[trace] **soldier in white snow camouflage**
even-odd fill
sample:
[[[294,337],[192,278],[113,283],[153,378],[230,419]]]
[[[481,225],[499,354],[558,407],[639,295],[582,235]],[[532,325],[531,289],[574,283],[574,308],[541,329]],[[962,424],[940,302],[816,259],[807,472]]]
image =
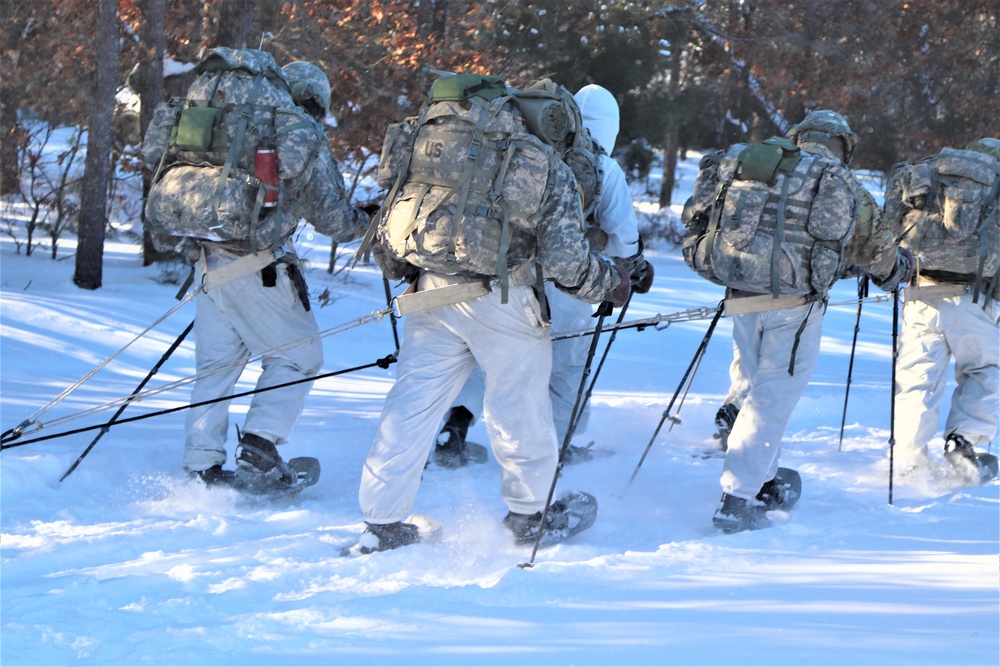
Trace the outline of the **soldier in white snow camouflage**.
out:
[[[420,117],[388,129],[378,181],[389,190],[374,243],[374,255],[388,278],[409,278],[419,292],[448,294],[486,283],[493,288],[487,293],[407,315],[397,368],[397,379],[386,398],[378,432],[363,469],[359,499],[368,528],[360,543],[363,551],[391,549],[421,540],[417,526],[403,521],[411,509],[442,418],[477,363],[483,370],[485,381],[484,417],[493,452],[502,469],[501,493],[509,511],[505,522],[518,540],[525,538],[518,527],[537,529],[556,467],[558,451],[547,385],[551,368],[551,341],[539,301],[542,273],[563,291],[589,303],[624,303],[630,291],[629,275],[606,256],[590,252],[585,238],[581,200],[573,174],[552,148],[528,133],[520,111],[506,103],[503,82],[473,75],[462,75],[432,88],[432,103],[422,108]],[[449,86],[456,88],[471,84],[446,101],[434,95]],[[485,96],[465,93],[472,87],[487,88]]]
[[[818,359],[822,320],[826,309],[826,290],[852,266],[869,274],[882,289],[889,290],[908,279],[913,263],[910,253],[896,249],[873,201],[847,168],[858,141],[843,116],[827,110],[812,112],[787,135],[804,154],[799,164],[826,166],[826,171],[812,179],[815,202],[809,203],[809,193],[793,186],[786,191],[796,193],[785,213],[790,233],[782,244],[776,265],[771,247],[757,247],[758,258],[751,257],[753,229],[737,226],[727,229],[727,242],[742,246],[744,255],[723,256],[720,265],[737,258],[742,271],[729,272],[725,266],[713,266],[698,259],[695,250],[705,236],[708,225],[704,179],[699,176],[694,195],[686,207],[685,258],[694,269],[714,280],[716,268],[734,283],[727,290],[727,303],[735,310],[751,302],[756,305],[733,317],[734,360],[731,366],[731,391],[717,421],[721,429],[730,429],[721,483],[724,494],[712,522],[727,533],[768,526],[767,510],[782,503],[781,490],[776,482],[783,434],[791,414],[807,384]],[[778,202],[769,201],[758,219],[761,228],[777,229]],[[787,304],[787,298],[798,298],[799,303]],[[798,251],[815,245],[809,253]],[[817,262],[816,248],[822,253]]]
[[[975,450],[988,444],[997,435],[1000,398],[1000,205],[1000,139],[986,137],[970,142],[964,150],[944,148],[938,154],[911,164],[899,165],[890,178],[885,204],[886,216],[902,238],[901,243],[919,256],[917,277],[905,291],[896,375],[895,418],[896,454],[899,469],[910,474],[941,470],[929,454],[929,444],[938,431],[940,415],[950,381],[956,383],[948,404],[943,434],[944,472],[957,474],[976,484],[996,476],[996,457]],[[953,375],[948,371],[954,361]]]
[[[318,121],[327,115],[331,91],[325,74],[310,63],[291,63],[285,72],[267,52],[216,48],[199,65],[199,76],[189,89],[186,101],[162,105],[144,140],[144,160],[158,172],[147,205],[147,220],[161,246],[178,248],[196,261],[195,279],[202,287],[198,295],[195,329],[198,378],[191,393],[193,404],[230,395],[249,356],[263,356],[258,389],[309,378],[323,366],[322,348],[304,280],[289,239],[302,218],[335,241],[344,242],[362,236],[369,217],[346,201],[343,180]],[[275,448],[288,442],[310,388],[308,381],[255,395],[246,416],[236,457],[237,471],[225,470],[229,403],[216,403],[191,409],[187,415],[184,467],[208,484],[229,483],[257,492],[292,484],[295,477]],[[269,188],[258,166],[258,149],[270,149],[276,154],[278,181]],[[267,189],[277,195],[274,205],[267,205]]]

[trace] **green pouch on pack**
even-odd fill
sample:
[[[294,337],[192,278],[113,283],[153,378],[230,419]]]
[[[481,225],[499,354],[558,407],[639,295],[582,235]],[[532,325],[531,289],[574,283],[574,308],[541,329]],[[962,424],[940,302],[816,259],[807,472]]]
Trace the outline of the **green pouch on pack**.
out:
[[[179,119],[173,144],[178,150],[216,150],[220,147],[213,144],[213,137],[215,128],[221,115],[221,108],[191,106],[182,110]]]
[[[490,101],[507,93],[502,77],[469,73],[461,73],[453,76],[449,76],[437,79],[432,86],[430,97],[432,101],[462,101],[474,96]]]
[[[787,139],[772,137],[759,144],[751,144],[740,156],[740,165],[739,178],[743,180],[749,180],[767,183],[770,187],[776,183],[775,174],[779,171],[788,172],[792,170],[801,158],[800,149]]]

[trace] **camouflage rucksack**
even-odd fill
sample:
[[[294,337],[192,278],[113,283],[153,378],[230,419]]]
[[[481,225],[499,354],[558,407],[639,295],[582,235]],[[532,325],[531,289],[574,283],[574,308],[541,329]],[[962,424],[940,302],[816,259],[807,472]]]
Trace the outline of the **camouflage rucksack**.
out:
[[[143,142],[143,160],[156,171],[146,205],[146,221],[155,232],[175,237],[191,237],[215,241],[249,241],[251,251],[260,246],[279,246],[296,227],[297,221],[283,214],[285,196],[284,183],[305,171],[320,139],[308,118],[293,102],[285,75],[270,54],[258,50],[215,48],[197,66],[198,77],[189,87],[186,97],[158,105]],[[279,180],[275,187],[262,185],[254,162],[258,151],[275,150]],[[270,207],[264,198],[277,200]]]
[[[535,224],[543,204],[548,199],[551,170],[559,155],[531,131],[501,78],[468,73],[437,79],[432,88],[429,102],[422,107],[418,116],[390,126],[385,137],[377,177],[379,185],[390,190],[357,255],[365,253],[376,232],[381,235],[394,258],[430,271],[487,278],[500,277],[502,297],[505,301],[509,271],[529,260],[535,253]]]
[[[885,213],[902,246],[910,249],[916,259],[916,273],[944,282],[973,283],[975,300],[981,291],[988,294],[996,287],[1000,269],[1000,214],[998,210],[998,185],[1000,181],[1000,160],[985,152],[944,148],[938,154],[912,164],[903,163],[893,167],[886,191]]]
[[[848,169],[835,159],[802,151],[788,139],[775,137],[758,144],[736,144],[724,152],[708,155],[701,161],[693,195],[685,205],[684,218],[688,228],[683,249],[685,261],[693,269],[711,282],[745,291],[778,295],[824,295],[837,279],[844,261],[844,246],[853,234],[857,219],[858,185]]]

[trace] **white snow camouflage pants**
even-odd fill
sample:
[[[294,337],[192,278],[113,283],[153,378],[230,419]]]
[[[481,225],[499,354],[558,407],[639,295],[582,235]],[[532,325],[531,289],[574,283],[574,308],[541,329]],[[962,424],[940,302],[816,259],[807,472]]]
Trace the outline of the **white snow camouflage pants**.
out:
[[[310,342],[264,356],[261,363],[262,370],[255,386],[259,389],[306,378],[317,373],[323,365],[322,343],[316,338],[318,328],[312,313],[302,306],[284,265],[278,264],[275,287],[264,287],[259,271],[198,295],[194,331],[198,379],[192,389],[191,402],[195,403],[232,394],[248,358],[312,337]],[[287,442],[300,415],[312,383],[305,383],[253,395],[242,430],[258,435],[279,444]],[[229,426],[229,402],[221,402],[190,409],[187,414],[184,468],[197,472],[226,461],[225,443]],[[205,258],[209,270],[234,260],[236,255],[215,249]],[[225,370],[213,373],[213,369],[224,366]],[[200,268],[194,277],[201,282]]]
[[[734,385],[730,391],[730,398],[742,395],[742,404],[730,436],[720,483],[725,493],[745,498],[753,498],[765,483],[774,478],[778,470],[782,438],[793,410],[804,392],[818,360],[825,305],[817,302],[786,309],[733,316],[733,336],[738,372],[733,372]],[[798,341],[794,356],[794,373],[789,375],[789,366],[797,335]]]
[[[557,442],[561,445],[569,426],[585,366],[591,339],[588,335],[555,341],[552,345],[552,369],[549,385],[549,390],[557,436]],[[593,306],[569,295],[547,282],[545,287],[550,309],[551,330],[554,334],[591,328],[597,324],[592,316]],[[483,406],[484,387],[481,371],[477,368],[473,372],[459,394],[454,405],[461,405],[473,414],[474,421],[479,418]],[[575,431],[576,435],[586,431],[589,421],[589,401],[582,411]]]
[[[557,448],[547,387],[551,366],[551,344],[548,328],[542,325],[537,301],[530,287],[510,287],[507,304],[501,304],[499,290],[467,302],[407,315],[396,369],[398,377],[386,397],[377,433],[362,471],[359,501],[366,522],[384,524],[401,520],[410,513],[439,424],[477,363],[482,370],[485,384],[484,417],[492,451],[501,467],[501,494],[511,512],[529,514],[542,510],[556,470]],[[436,274],[424,274],[418,284],[419,289],[431,289],[459,281],[455,278]]]
[[[897,362],[894,433],[896,440],[895,455],[903,468],[921,465],[927,461],[928,444],[938,431],[941,405],[948,385],[948,371],[953,358],[955,385],[942,436],[957,432],[973,445],[983,445],[996,436],[1000,406],[1000,305],[992,300],[984,312],[981,295],[979,304],[973,304],[971,294],[946,298],[908,301],[904,304]]]

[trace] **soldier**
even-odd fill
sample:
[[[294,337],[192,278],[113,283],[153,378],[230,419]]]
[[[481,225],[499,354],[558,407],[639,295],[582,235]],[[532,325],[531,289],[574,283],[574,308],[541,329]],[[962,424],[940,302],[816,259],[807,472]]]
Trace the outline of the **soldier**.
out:
[[[974,449],[990,442],[997,433],[1000,392],[1000,338],[997,331],[1000,315],[1000,223],[997,192],[1000,181],[1000,140],[986,137],[969,143],[964,150],[946,148],[939,154],[912,165],[904,165],[887,189],[886,214],[901,236],[901,244],[920,258],[915,281],[905,292],[896,374],[895,419],[896,454],[902,471],[931,468],[927,445],[937,431],[940,410],[948,379],[948,369],[953,359],[955,384],[944,428],[944,455],[954,473],[975,484],[997,477],[997,457]]]
[[[614,148],[619,130],[619,107],[611,91],[591,83],[573,95],[573,102],[578,106],[583,126],[592,138],[595,157],[599,162],[598,175],[601,179],[597,200],[589,217],[586,237],[592,251],[608,255],[630,272],[634,293],[647,293],[653,283],[653,267],[644,259],[636,214],[624,171],[609,154]],[[477,368],[464,386],[439,435],[433,454],[434,463],[445,468],[456,468],[485,455],[466,441],[467,432],[481,410],[484,389],[482,376]],[[553,346],[552,374],[549,385],[558,442],[562,444],[568,431],[590,345],[587,338],[572,338],[555,342]],[[552,328],[556,333],[593,327],[593,310],[590,305],[557,289],[553,283],[546,283],[545,291],[550,310]],[[564,463],[569,464],[588,459],[593,454],[588,447],[569,445]],[[578,415],[576,429],[578,433],[586,430],[589,419],[589,406],[584,404]]]
[[[494,77],[463,75],[439,80],[419,117],[389,130],[381,161],[380,184],[399,193],[385,203],[373,252],[388,279],[413,279],[417,294],[448,303],[406,315],[395,384],[387,395],[374,442],[363,468],[359,497],[367,527],[358,546],[363,553],[397,548],[425,539],[417,524],[404,520],[412,507],[440,422],[475,365],[481,366],[485,380],[484,416],[493,452],[501,467],[501,493],[509,511],[504,521],[519,545],[537,537],[543,510],[547,510],[547,526],[560,527],[567,521],[566,508],[544,506],[555,475],[558,453],[548,388],[552,357],[551,340],[540,311],[538,280],[543,272],[568,293],[583,301],[623,304],[630,292],[629,273],[600,255],[590,253],[585,240],[580,198],[573,175],[552,148],[526,133],[521,113],[505,103],[507,89]],[[505,259],[499,259],[497,241],[502,227],[509,236]],[[392,137],[416,133],[400,143],[403,160],[396,157]],[[404,175],[395,165],[406,162],[411,168]],[[435,248],[451,249],[436,258]]]
[[[224,109],[226,103],[235,103],[237,116],[242,103],[254,102],[265,131],[274,132],[277,157],[276,183],[269,183],[260,162],[252,169],[238,153],[240,145],[227,153],[226,168],[233,177],[253,182],[246,173],[252,171],[257,180],[281,192],[280,205],[256,207],[252,218],[232,221],[233,233],[225,240],[194,227],[199,215],[182,207],[212,197],[216,187],[218,167],[206,181],[210,192],[199,198],[190,176],[212,161],[219,138],[207,142],[201,162],[191,159],[189,153],[179,152],[175,167],[190,175],[183,179],[163,179],[163,189],[176,188],[180,214],[166,211],[170,193],[152,196],[147,210],[153,218],[172,221],[177,226],[159,238],[160,244],[183,248],[197,256],[195,279],[203,287],[198,294],[194,328],[198,377],[191,392],[193,404],[230,395],[249,357],[261,355],[262,370],[256,386],[260,389],[308,378],[318,372],[323,362],[322,346],[302,272],[290,240],[300,218],[305,218],[320,232],[342,242],[361,237],[368,223],[368,216],[351,206],[344,196],[344,183],[318,121],[328,114],[331,91],[326,74],[310,63],[291,63],[283,72],[268,53],[251,50],[215,49],[212,62],[240,66],[229,71],[217,64],[207,66],[188,94],[189,100],[201,97],[203,87],[216,92],[207,96]],[[236,451],[236,470],[225,470],[229,403],[225,401],[193,408],[187,414],[184,468],[206,484],[229,484],[249,492],[264,493],[292,485],[297,477],[278,453],[277,446],[287,444],[312,384],[305,382],[253,395]],[[245,128],[228,139],[251,134]]]
[[[781,439],[793,410],[806,387],[817,361],[828,288],[840,274],[838,244],[849,262],[869,273],[880,288],[890,290],[906,280],[913,263],[907,252],[898,251],[877,207],[848,169],[857,141],[843,116],[827,110],[813,112],[789,131],[788,138],[802,151],[801,166],[810,163],[823,168],[812,192],[784,192],[785,253],[780,259],[767,250],[756,265],[753,255],[754,240],[745,236],[745,225],[723,230],[709,230],[705,214],[714,202],[699,201],[699,183],[695,195],[686,206],[685,260],[704,276],[706,268],[696,251],[708,236],[740,244],[743,251],[727,256],[713,255],[710,269],[721,273],[731,261],[742,262],[731,275],[743,275],[744,281],[728,285],[726,311],[733,310],[733,330],[736,372],[730,399],[741,402],[730,433],[721,482],[723,495],[712,522],[726,533],[768,527],[766,512],[794,499],[784,497],[789,488],[778,476]],[[833,251],[825,262],[819,250],[796,255],[789,240],[807,238],[806,231],[828,238],[815,244]],[[776,223],[760,217],[759,228],[775,233]],[[785,288],[797,278],[809,280],[787,292]],[[808,223],[796,214],[799,209],[808,211]],[[802,264],[784,266],[780,260],[797,260]],[[758,214],[765,215],[769,208],[761,202]],[[741,173],[750,173],[749,165],[744,165]],[[770,239],[762,247],[774,248]],[[705,191],[711,200],[714,188]],[[751,284],[759,278],[759,288]],[[780,276],[781,286],[773,283]]]

